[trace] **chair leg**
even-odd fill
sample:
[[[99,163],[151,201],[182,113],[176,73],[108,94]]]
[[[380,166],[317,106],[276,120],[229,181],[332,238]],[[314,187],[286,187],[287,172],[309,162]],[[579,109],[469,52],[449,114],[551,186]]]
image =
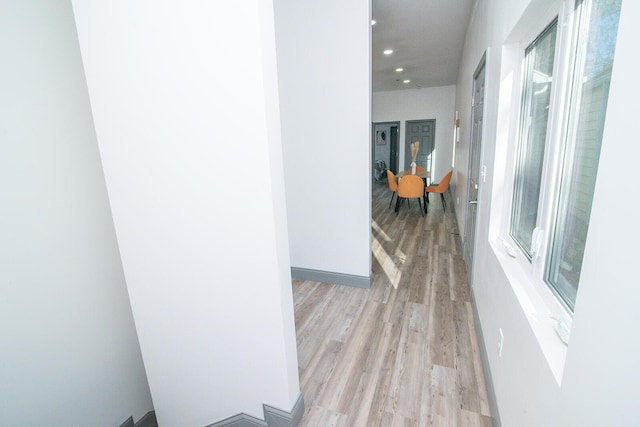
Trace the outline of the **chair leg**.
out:
[[[396,192],[394,192],[396,191],[392,192],[392,195],[391,200],[389,206],[389,208],[391,208],[394,198],[395,195],[396,197]]]
[[[424,217],[424,209],[420,201],[420,198],[418,198],[418,202],[420,211],[421,212],[421,216]]]
[[[442,193],[440,194],[443,208],[443,211],[446,211],[446,203],[444,195],[444,193]]]

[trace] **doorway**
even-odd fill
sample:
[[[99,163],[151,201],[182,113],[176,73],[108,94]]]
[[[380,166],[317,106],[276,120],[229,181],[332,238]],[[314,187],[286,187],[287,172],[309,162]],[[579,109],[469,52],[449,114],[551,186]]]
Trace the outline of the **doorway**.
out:
[[[470,285],[473,285],[472,281],[473,277],[472,271],[475,249],[477,208],[479,188],[482,181],[480,166],[482,147],[483,113],[485,81],[485,56],[483,56],[474,74],[473,87],[472,109],[471,113],[472,123],[472,128],[470,144],[469,167],[469,175],[467,193],[468,198],[467,203],[467,209],[465,219],[465,236],[463,253],[468,272]]]
[[[373,136],[372,149],[374,164],[374,170],[377,161],[383,161],[388,169],[397,174],[399,167],[399,143],[398,139],[400,122],[382,122],[373,124]]]
[[[432,165],[435,136],[435,118],[428,120],[406,121],[405,156],[405,170],[410,169],[411,159],[411,155],[410,148],[412,142],[420,141],[419,149],[416,161],[416,164],[425,168],[430,173],[432,173]]]
[[[390,129],[390,148],[388,168],[395,174],[399,173],[398,172],[398,161],[399,157],[398,148],[398,133],[399,123],[391,126]]]

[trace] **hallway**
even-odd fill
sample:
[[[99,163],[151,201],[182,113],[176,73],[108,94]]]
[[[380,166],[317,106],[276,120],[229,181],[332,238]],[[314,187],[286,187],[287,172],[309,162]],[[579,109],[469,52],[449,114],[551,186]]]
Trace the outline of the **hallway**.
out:
[[[294,279],[293,286],[300,381],[306,409],[300,426],[492,426],[475,328],[465,267],[462,258],[458,232],[453,211],[443,212],[439,197],[432,195],[428,215],[421,217],[414,200],[408,209],[405,203],[397,216],[389,206],[390,195],[385,181],[373,183],[373,262],[374,284],[370,290],[359,289]]]

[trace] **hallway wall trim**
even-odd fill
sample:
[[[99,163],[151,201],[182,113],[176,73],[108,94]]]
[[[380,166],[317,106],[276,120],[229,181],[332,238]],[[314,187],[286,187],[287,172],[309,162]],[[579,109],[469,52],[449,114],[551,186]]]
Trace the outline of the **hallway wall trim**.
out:
[[[241,413],[217,422],[206,427],[297,427],[304,413],[304,399],[301,392],[290,412],[267,405],[263,403],[263,409],[265,420],[262,420],[247,414]]]
[[[150,411],[145,414],[138,422],[134,423],[133,417],[129,417],[120,427],[158,427],[155,411]]]
[[[373,281],[372,276],[367,277],[326,271],[301,268],[291,267],[291,275],[293,279],[306,280],[335,284],[351,287],[370,289]]]
[[[492,422],[493,427],[501,427],[501,423],[497,403],[494,387],[489,364],[485,341],[476,304],[475,293],[473,288],[470,289],[471,303],[473,312],[475,329],[479,348],[479,352],[482,363],[484,377],[491,414]]]

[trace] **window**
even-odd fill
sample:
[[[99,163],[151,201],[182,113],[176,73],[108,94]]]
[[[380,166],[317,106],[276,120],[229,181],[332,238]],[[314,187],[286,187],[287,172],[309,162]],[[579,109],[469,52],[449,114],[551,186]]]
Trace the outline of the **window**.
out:
[[[578,3],[576,10],[580,37],[578,38],[573,61],[574,67],[572,78],[573,85],[569,98],[570,102],[562,165],[562,170],[558,204],[551,245],[551,252],[545,280],[572,311],[574,308],[588,228],[602,137],[620,9],[620,0],[585,0]]]
[[[569,313],[574,310],[588,228],[604,123],[621,0],[567,0],[568,7],[567,18],[572,23],[567,31],[558,31],[557,18],[524,50],[522,98],[517,149],[515,153],[514,183],[508,234],[525,256],[536,279],[546,284]]]
[[[525,50],[525,72],[519,146],[515,175],[515,184],[510,235],[530,260],[532,256],[532,236],[537,223],[537,218],[540,190],[540,186],[546,141],[554,63],[557,27],[556,20]]]

